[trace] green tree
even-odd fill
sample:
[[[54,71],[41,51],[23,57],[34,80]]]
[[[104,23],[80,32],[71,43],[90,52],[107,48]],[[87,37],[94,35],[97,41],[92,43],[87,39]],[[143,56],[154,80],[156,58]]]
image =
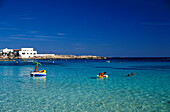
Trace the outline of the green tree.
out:
[[[7,53],[8,59],[12,59],[10,58],[13,57],[13,52],[9,51],[11,52]]]
[[[15,57],[19,56],[19,52],[15,52],[14,55]]]

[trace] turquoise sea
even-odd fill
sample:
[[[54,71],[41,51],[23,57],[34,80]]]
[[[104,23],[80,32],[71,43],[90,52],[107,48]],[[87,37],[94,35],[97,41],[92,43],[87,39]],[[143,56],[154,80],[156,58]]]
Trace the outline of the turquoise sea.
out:
[[[80,60],[55,60],[53,64],[53,60],[32,60],[22,61],[18,60],[18,63],[14,62],[0,62],[0,112],[26,112],[30,111],[39,112],[45,111],[52,112],[97,112],[170,112],[170,60],[156,59],[158,60],[150,59],[110,59],[110,63],[107,63],[106,60],[86,60],[87,63],[84,63],[85,60]],[[44,69],[48,72],[46,77],[30,77],[30,71],[34,71],[35,65],[31,63],[35,61],[42,63],[43,67],[38,67],[39,70]],[[107,72],[108,78],[100,79],[96,76],[101,72]],[[126,77],[126,75],[131,73],[132,71],[134,75],[130,77]]]

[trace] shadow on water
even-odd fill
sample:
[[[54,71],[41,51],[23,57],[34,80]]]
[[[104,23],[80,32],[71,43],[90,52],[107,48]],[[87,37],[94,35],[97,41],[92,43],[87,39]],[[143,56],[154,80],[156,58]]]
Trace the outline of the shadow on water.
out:
[[[170,101],[166,101],[169,103],[170,105]]]
[[[100,67],[93,67],[96,68],[114,68],[112,67],[102,66]]]
[[[161,66],[129,66],[122,68],[116,68],[109,66],[97,66],[93,68],[103,68],[108,69],[106,68],[110,69],[109,68],[123,70],[153,70],[162,71],[169,70],[170,68],[170,66],[168,65],[165,65]]]
[[[126,70],[151,70],[162,71],[169,70],[170,68],[170,66],[168,65],[164,65],[160,66],[129,66],[126,68],[117,68],[115,69]]]
[[[115,69],[126,70],[154,70],[156,69],[151,69],[147,68],[149,69],[141,68],[117,68]]]
[[[134,68],[138,68],[151,69],[170,69],[170,65],[161,65],[163,66],[158,65],[156,66],[128,66]]]
[[[26,83],[22,81],[17,81],[15,82],[22,83]]]
[[[90,77],[90,79],[97,79],[99,77]]]

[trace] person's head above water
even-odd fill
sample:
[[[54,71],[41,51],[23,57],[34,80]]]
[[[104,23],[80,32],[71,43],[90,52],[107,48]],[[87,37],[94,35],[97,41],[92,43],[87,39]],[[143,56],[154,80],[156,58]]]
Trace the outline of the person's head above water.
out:
[[[103,73],[106,74],[106,72]]]

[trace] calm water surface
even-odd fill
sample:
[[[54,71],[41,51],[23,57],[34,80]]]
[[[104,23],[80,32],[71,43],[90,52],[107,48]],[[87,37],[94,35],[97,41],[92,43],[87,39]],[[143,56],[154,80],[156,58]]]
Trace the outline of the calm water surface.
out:
[[[153,111],[156,112],[170,112],[170,61],[136,60],[110,60],[111,62],[107,64],[106,60],[86,60],[88,63],[84,63],[85,60],[56,60],[54,64],[52,60],[38,60],[43,66],[38,68],[39,70],[43,69],[47,70],[47,77],[30,77],[30,71],[33,71],[35,66],[31,63],[36,60],[30,60],[23,62],[18,60],[18,63],[14,62],[0,62],[0,111],[22,111],[20,112],[33,111],[37,112],[44,111],[56,111],[58,112],[63,111],[68,112],[72,111],[89,112],[115,112],[113,111],[122,112],[138,112],[136,111],[143,112]],[[95,76],[100,72],[107,72],[108,78],[103,79],[99,79]],[[131,72],[135,73],[133,77],[129,77],[124,76]]]

